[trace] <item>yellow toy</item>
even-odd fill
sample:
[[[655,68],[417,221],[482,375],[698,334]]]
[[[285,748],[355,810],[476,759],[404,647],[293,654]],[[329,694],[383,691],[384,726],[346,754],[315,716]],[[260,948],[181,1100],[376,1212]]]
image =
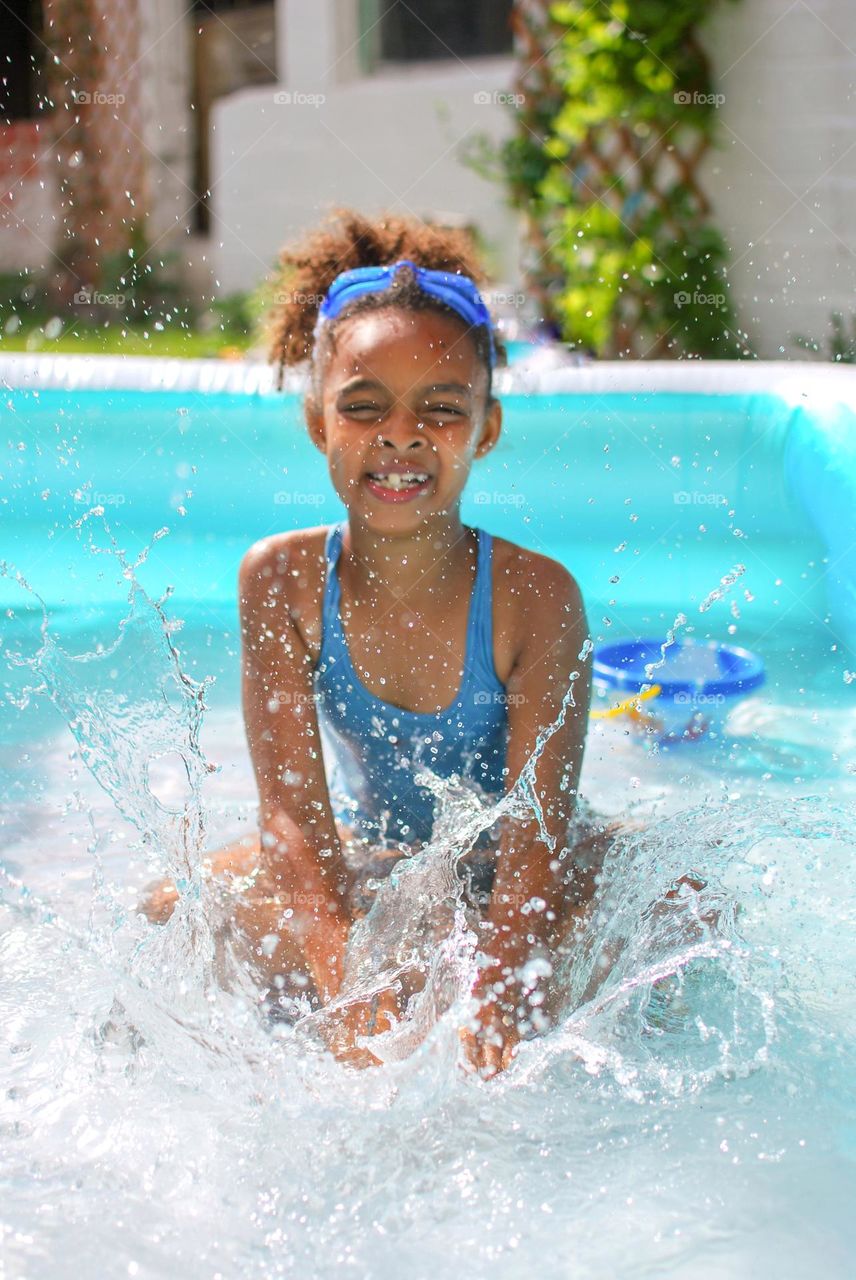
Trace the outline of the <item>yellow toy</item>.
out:
[[[634,722],[637,727],[661,733],[664,728],[662,721],[655,716],[643,712],[641,708],[642,702],[655,699],[661,693],[661,687],[653,684],[649,689],[624,700],[609,708],[602,710],[595,710],[590,713],[590,719],[610,719],[625,715]]]

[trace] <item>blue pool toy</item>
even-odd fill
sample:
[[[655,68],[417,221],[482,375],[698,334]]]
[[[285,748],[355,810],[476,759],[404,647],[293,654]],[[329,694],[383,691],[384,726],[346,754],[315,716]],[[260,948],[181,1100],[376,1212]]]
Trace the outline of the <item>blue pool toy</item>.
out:
[[[610,705],[592,711],[593,718],[607,719],[625,715],[637,729],[662,741],[693,740],[721,726],[734,703],[764,683],[765,675],[762,659],[748,650],[714,641],[698,641],[687,637],[666,645],[662,640],[641,638],[602,645],[596,651],[593,666],[593,685],[596,696]]]

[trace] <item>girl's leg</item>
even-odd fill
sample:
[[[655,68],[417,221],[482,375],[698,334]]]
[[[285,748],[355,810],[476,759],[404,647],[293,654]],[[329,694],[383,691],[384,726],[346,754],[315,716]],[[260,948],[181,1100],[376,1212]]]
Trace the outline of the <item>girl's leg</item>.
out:
[[[274,1004],[280,991],[287,995],[315,995],[306,962],[298,941],[279,925],[283,908],[260,895],[240,891],[240,879],[251,876],[259,865],[260,839],[256,833],[241,838],[205,856],[201,863],[210,877],[231,879],[234,888],[239,890],[231,918],[248,943],[250,957],[257,957],[259,974],[272,984],[268,1002]],[[179,897],[175,885],[169,881],[160,881],[148,887],[139,908],[152,923],[165,924],[171,916]],[[278,938],[272,956],[268,952],[273,937]]]
[[[260,848],[259,835],[255,833],[241,838],[224,847],[205,856],[202,865],[213,875],[231,874],[236,877],[248,876],[257,865]],[[177,889],[171,881],[166,880],[147,886],[139,909],[154,923],[164,923],[170,917],[179,897]]]
[[[259,966],[276,990],[278,977],[285,978],[287,992],[299,991],[314,1000],[317,996],[299,940],[282,927],[282,916],[287,904],[277,900],[278,895],[252,894],[250,877],[260,864],[260,842],[258,833],[245,836],[205,856],[201,863],[210,878],[229,878],[237,891],[233,920],[248,941],[251,953],[265,960]],[[154,923],[164,924],[171,916],[179,897],[176,887],[169,881],[160,881],[147,887],[139,909]],[[343,847],[352,846],[357,857],[377,856],[385,862],[398,860],[400,853],[367,847],[365,841],[351,828],[337,821],[337,832]],[[359,876],[354,872],[351,890],[358,884]],[[353,903],[355,916],[364,913]],[[271,957],[264,950],[274,945],[277,938]],[[245,885],[239,885],[242,878],[247,878]]]
[[[568,880],[568,890],[550,942],[554,971],[569,954],[580,949],[591,929],[595,908],[595,895],[605,859],[615,840],[623,835],[644,829],[644,823],[615,821],[600,830],[593,829],[574,845],[569,859],[572,868]],[[581,1004],[591,999],[606,977],[620,953],[614,948],[601,948],[597,965],[580,997]],[[684,886],[697,893],[705,888],[705,882],[689,874],[680,877],[663,897],[652,905],[655,915],[672,910],[670,903],[681,896]],[[557,982],[551,980],[543,1008],[553,1018],[559,1014],[563,995]],[[718,917],[716,912],[710,910],[697,918],[706,925],[715,927]],[[663,985],[668,985],[668,979],[663,979]]]
[[[258,832],[254,832],[204,856],[201,863],[210,876],[230,875],[235,878],[242,878],[250,875],[259,864],[260,842]],[[147,887],[140,909],[153,923],[164,923],[171,915],[179,896],[175,885],[169,881],[161,881]],[[336,825],[340,840],[344,844],[358,843],[358,837],[352,829],[337,821]]]
[[[595,898],[605,859],[616,838],[627,831],[628,827],[619,820],[599,828],[593,823],[584,828],[568,856],[569,870],[566,879],[566,892],[549,942],[554,974],[548,984],[543,1010],[551,1021],[560,1015],[564,994],[557,979],[568,956],[581,949],[590,932],[595,910]],[[579,1003],[585,1003],[596,991],[617,957],[604,950]]]

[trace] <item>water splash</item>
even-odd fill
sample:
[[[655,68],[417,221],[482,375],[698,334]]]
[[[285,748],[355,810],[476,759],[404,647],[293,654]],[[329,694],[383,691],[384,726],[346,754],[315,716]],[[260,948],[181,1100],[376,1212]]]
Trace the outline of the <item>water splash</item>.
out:
[[[700,614],[708,611],[714,603],[723,598],[734,584],[746,571],[746,566],[742,564],[737,564],[721,578],[719,587],[712,589],[698,606]]]
[[[94,551],[114,557],[129,585],[128,608],[114,643],[100,652],[71,656],[54,640],[42,605],[41,647],[34,657],[13,656],[12,661],[28,668],[34,682],[30,689],[47,695],[69,725],[87,769],[138,833],[154,868],[174,881],[180,893],[179,905],[167,929],[138,937],[130,972],[148,982],[167,981],[171,994],[212,993],[218,982],[249,993],[247,967],[238,960],[240,941],[228,927],[229,898],[212,890],[201,873],[206,827],[202,786],[211,769],[198,744],[206,690],[183,672],[163,603],[151,600],[135,577],[146,551],[130,564],[97,509],[93,514],[108,541]],[[543,839],[552,850],[556,839],[548,832],[535,781],[540,756],[573,707],[576,671],[554,722],[543,728],[514,788],[494,803],[459,778],[443,779],[420,765],[415,781],[432,791],[440,806],[433,839],[418,855],[402,860],[376,887],[372,909],[352,928],[345,978],[338,998],[323,1011],[307,1013],[298,1023],[299,1034],[315,1035],[351,1004],[392,988],[410,993],[401,1025],[377,1043],[387,1061],[402,1060],[436,1024],[465,1021],[478,950],[477,923],[465,905],[457,866],[482,833],[504,818],[536,820]],[[647,989],[701,954],[680,951],[681,933],[639,932],[650,905],[688,867],[675,855],[667,881],[653,873],[665,865],[662,834],[646,840],[631,830],[619,845],[623,851],[605,881],[631,886],[623,903],[600,904],[598,945],[571,951],[563,974],[569,1015],[592,987],[599,962],[611,950],[613,959],[602,1009],[623,1008],[636,988]],[[731,965],[734,919],[722,915],[723,939],[704,950],[706,959]],[[589,644],[579,656],[585,661],[592,651]],[[682,847],[671,831],[672,848]]]
[[[726,1231],[718,1204],[750,1214],[753,1240],[763,1239],[770,1165],[791,1176],[779,1186],[779,1204],[796,1215],[806,1185],[818,1185],[817,1166],[800,1162],[804,1134],[829,1163],[826,1201],[855,1184],[841,1153],[854,1095],[842,1066],[852,1040],[856,918],[852,885],[852,804],[823,795],[792,798],[721,785],[688,809],[675,779],[671,810],[625,826],[603,865],[591,927],[556,967],[565,1007],[553,1031],[524,1043],[509,1072],[486,1084],[459,1072],[457,1029],[466,1013],[478,949],[477,921],[462,897],[457,863],[501,816],[533,817],[534,768],[551,732],[546,729],[517,789],[493,804],[461,781],[419,774],[441,805],[433,840],[377,883],[373,906],[352,932],[345,985],[337,1003],[289,1025],[266,1022],[220,899],[199,871],[208,825],[204,796],[210,766],[199,744],[206,687],[187,678],[165,608],[141,591],[131,564],[127,613],[114,644],[75,657],[59,646],[43,609],[39,653],[12,657],[33,696],[48,697],[69,725],[89,773],[136,832],[151,866],[182,881],[181,905],[163,929],[112,903],[107,928],[76,925],[22,874],[0,874],[0,1042],[6,1067],[0,1114],[17,1220],[9,1264],[36,1275],[32,1240],[43,1238],[48,1187],[64,1198],[63,1255],[94,1272],[105,1255],[166,1275],[191,1256],[184,1273],[265,1276],[287,1269],[333,1276],[346,1256],[362,1273],[401,1274],[414,1221],[422,1224],[420,1264],[440,1268],[450,1247],[496,1275],[516,1275],[537,1256],[549,1218],[553,1247],[591,1273],[631,1277],[664,1261],[653,1235],[680,1221],[684,1247],[705,1258],[705,1220]],[[322,1032],[343,1006],[397,984],[410,990],[403,1018],[371,1044],[382,1068],[352,1073],[330,1058]],[[589,779],[593,793],[645,766],[616,726],[600,730]],[[664,896],[688,872],[707,881],[703,892]],[[102,1212],[106,1189],[126,1225],[120,1236]],[[492,1255],[496,1238],[518,1242]],[[430,1227],[443,1222],[442,1251]]]
[[[20,572],[3,561],[0,574],[13,579],[41,611],[41,644],[34,656],[5,650],[8,665],[26,670],[31,681],[14,700],[22,708],[33,695],[46,696],[58,710],[76,741],[81,761],[118,810],[140,834],[139,845],[153,870],[177,884],[186,927],[167,930],[158,965],[163,973],[186,970],[189,961],[199,966],[197,977],[204,987],[210,983],[214,958],[212,920],[215,914],[214,900],[205,893],[201,872],[201,856],[206,837],[203,783],[213,769],[200,748],[199,737],[205,706],[206,682],[196,683],[183,670],[173,638],[177,628],[164,611],[165,600],[151,600],[135,576],[148,554],[147,546],[131,564],[103,519],[103,508],[96,507],[75,523],[78,531],[94,518],[108,545],[90,544],[93,553],[110,555],[129,584],[128,608],[112,645],[76,655],[67,653],[52,634],[45,604]]]

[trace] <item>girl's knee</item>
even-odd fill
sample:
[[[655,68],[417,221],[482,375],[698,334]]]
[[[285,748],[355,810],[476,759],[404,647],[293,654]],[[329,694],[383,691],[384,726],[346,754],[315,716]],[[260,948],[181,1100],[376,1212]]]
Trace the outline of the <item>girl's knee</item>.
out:
[[[228,845],[205,856],[202,860],[202,866],[206,874],[215,877],[228,873],[236,877],[247,876],[258,865],[260,848],[258,835],[247,835]],[[171,916],[179,897],[178,891],[172,882],[165,880],[149,885],[143,892],[143,897],[138,908],[152,923],[164,924]]]
[[[260,843],[258,835],[246,836],[228,845],[205,856],[201,862],[206,874],[212,876],[221,876],[228,873],[235,877],[243,877],[249,875],[259,866],[260,854]]]

